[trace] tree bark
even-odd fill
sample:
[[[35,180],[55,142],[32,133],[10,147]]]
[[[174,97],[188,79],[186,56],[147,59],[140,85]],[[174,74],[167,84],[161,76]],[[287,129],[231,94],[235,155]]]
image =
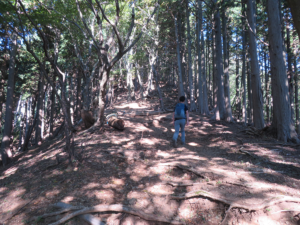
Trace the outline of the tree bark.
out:
[[[198,88],[199,92],[198,97],[198,105],[200,114],[204,114],[203,97],[203,85],[202,72],[203,74],[202,67],[202,52],[201,50],[204,46],[201,47],[201,39],[203,35],[202,28],[202,2],[199,0],[197,0],[197,7],[198,5],[197,14],[197,22],[196,26],[197,30],[197,36],[196,34],[197,42],[196,40],[197,48],[198,66]],[[200,39],[200,35],[201,33],[201,37]]]
[[[38,85],[38,91],[37,110],[37,121],[35,129],[35,144],[36,144],[40,145],[42,140],[42,133],[41,135],[42,130],[41,128],[42,124],[43,110],[44,110],[43,106],[44,98],[44,89],[45,81],[43,72],[45,69],[46,68],[41,68],[40,71],[40,73]],[[41,65],[44,66],[45,66],[45,64]]]
[[[287,14],[287,18],[286,33],[286,41],[287,53],[287,57],[288,71],[287,73],[289,85],[289,93],[291,109],[291,118],[293,122],[294,120],[294,82],[294,75],[292,69],[292,55],[290,39],[290,25],[288,21],[289,19]]]
[[[251,58],[251,88],[252,92],[253,114],[254,126],[258,129],[262,129],[264,126],[263,104],[261,84],[259,68],[257,54],[257,50],[256,37],[254,21],[254,0],[247,0],[247,16],[250,27],[248,31],[249,35],[250,56]]]
[[[53,134],[54,122],[55,104],[55,92],[53,88],[52,88],[50,100],[51,109],[50,110],[50,118],[49,122],[50,130],[50,136],[54,135]],[[53,82],[55,86],[56,84],[56,77],[54,73],[53,78]]]
[[[11,47],[10,56],[9,71],[7,87],[6,109],[5,116],[5,121],[3,133],[1,146],[1,150],[2,162],[4,166],[8,164],[12,159],[12,153],[10,147],[10,138],[12,129],[13,109],[13,97],[15,85],[14,81],[15,75],[16,53],[17,55],[17,38],[16,34],[13,33],[11,39]]]
[[[194,92],[193,73],[192,68],[192,64],[191,41],[190,27],[190,23],[189,16],[190,18],[189,2],[190,1],[186,0],[186,13],[187,29],[188,47],[188,72],[189,82],[190,100],[190,107],[189,111],[195,111],[196,109]]]
[[[232,120],[231,100],[230,99],[230,89],[229,70],[229,55],[228,51],[227,44],[229,42],[227,39],[227,23],[226,10],[225,6],[223,7],[222,8],[222,19],[223,37],[223,41],[224,61],[224,87],[225,105],[226,109],[225,116],[226,121],[231,122]]]
[[[274,120],[276,120],[277,136],[278,139],[285,142],[290,141],[294,142],[299,143],[299,140],[295,131],[294,123],[292,123],[290,103],[288,85],[288,78],[286,72],[285,64],[283,56],[282,38],[280,33],[278,31],[278,27],[280,27],[279,12],[278,7],[278,0],[268,0],[267,5],[268,21],[270,50],[271,72],[272,79],[273,99]]]
[[[225,118],[225,111],[226,113],[225,107],[225,103],[224,88],[223,83],[224,85],[223,76],[224,75],[223,68],[222,52],[221,33],[221,29],[220,14],[219,9],[218,9],[214,16],[215,26],[215,54],[214,52],[215,58],[215,64],[214,62],[215,68],[215,82],[214,80],[215,86],[216,97],[215,104],[217,105],[216,114],[216,119],[219,119],[224,120]]]
[[[246,53],[246,37],[245,33],[246,33],[245,19],[246,18],[242,17],[242,77],[241,81],[242,85],[242,89],[243,107],[243,111],[242,109],[243,117],[243,121],[245,125],[247,122],[247,117],[246,100],[247,102],[246,95],[246,57],[245,59]],[[242,6],[242,15],[245,15],[245,4],[243,1]]]
[[[174,28],[175,27],[176,45],[177,55],[178,73],[178,84],[179,88],[178,97],[183,96],[185,96],[183,84],[182,73],[181,57],[180,50],[179,34],[178,29],[178,24],[176,15],[174,20],[175,24]]]

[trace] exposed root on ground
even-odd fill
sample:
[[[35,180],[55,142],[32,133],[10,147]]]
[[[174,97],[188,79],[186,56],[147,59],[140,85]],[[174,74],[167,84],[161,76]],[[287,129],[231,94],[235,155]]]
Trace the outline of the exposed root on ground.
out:
[[[124,205],[119,204],[116,204],[112,205],[99,205],[92,207],[87,207],[80,210],[74,212],[64,217],[58,221],[54,223],[50,224],[51,225],[58,225],[65,222],[74,217],[79,215],[91,213],[102,212],[110,212],[108,211],[115,212],[121,212],[130,214],[138,216],[146,220],[151,221],[163,222],[177,225],[178,224],[184,224],[184,223],[177,220],[167,219],[164,218],[157,215],[153,215],[145,213],[137,209],[134,209]]]
[[[195,191],[189,192],[188,193],[178,196],[170,196],[171,199],[177,200],[181,200],[200,196],[204,197],[217,201],[221,202],[230,206],[230,208],[240,208],[245,209],[249,211],[255,211],[260,210],[272,205],[278,204],[284,202],[289,202],[300,203],[300,198],[298,198],[287,196],[280,196],[267,199],[263,202],[258,204],[252,204],[245,202],[245,199],[239,199],[235,200],[231,199],[226,199],[215,195],[204,190],[199,190]]]
[[[175,166],[181,169],[186,170],[192,172],[197,175],[205,179],[208,179],[208,177],[202,174],[194,169],[188,167],[178,164],[176,165]]]

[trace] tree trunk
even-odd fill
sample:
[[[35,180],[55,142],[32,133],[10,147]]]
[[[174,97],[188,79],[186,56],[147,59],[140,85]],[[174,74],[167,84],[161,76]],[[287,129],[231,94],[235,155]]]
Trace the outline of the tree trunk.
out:
[[[236,94],[235,98],[236,106],[237,118],[240,119],[241,106],[240,95],[240,86],[239,81],[240,77],[239,72],[239,63],[238,46],[238,41],[237,39],[236,48],[236,86],[235,84],[236,88]]]
[[[293,122],[294,120],[294,83],[293,85],[294,79],[294,75],[292,69],[292,54],[290,40],[290,26],[288,21],[286,27],[286,33],[287,53],[288,73],[287,71],[287,73],[289,85],[289,93],[291,109],[291,118]],[[287,21],[289,20],[288,15],[287,16]]]
[[[40,145],[42,140],[42,133],[41,135],[42,129],[41,130],[42,122],[43,112],[44,92],[44,87],[45,81],[43,72],[45,69],[46,68],[41,68],[40,71],[40,73],[38,85],[38,91],[37,110],[37,121],[35,129],[35,144],[36,144]],[[45,66],[45,65],[46,64],[42,65]]]
[[[55,92],[53,88],[52,87],[51,95],[50,100],[51,98],[50,103],[51,107],[49,124],[50,130],[50,136],[54,135],[53,134],[54,122],[55,104]],[[53,75],[53,82],[55,86],[56,84],[56,77],[57,76]]]
[[[178,97],[183,96],[185,96],[183,84],[182,73],[181,56],[180,51],[179,34],[178,29],[178,25],[176,15],[175,17],[175,28],[176,44],[177,55],[178,71],[178,84],[179,88]]]
[[[21,111],[20,109],[21,117],[19,129],[19,139],[18,150],[20,151],[22,148],[23,143],[24,145],[24,138],[25,126],[25,122],[27,119],[27,104],[26,100],[24,103],[22,100],[21,107]]]
[[[140,69],[140,65],[137,63],[136,69],[138,81],[139,82],[140,90],[139,89],[141,99],[144,99],[144,95],[143,92],[144,94],[143,80],[143,76],[141,76]]]
[[[81,116],[80,117],[80,112],[82,108],[82,102],[81,85],[82,73],[80,69],[78,72],[77,70],[77,78],[76,76],[77,81],[76,96],[76,119],[79,120],[80,120]]]
[[[231,122],[232,120],[232,114],[230,96],[230,89],[229,70],[229,55],[228,51],[227,44],[229,42],[227,39],[227,18],[225,14],[225,7],[222,7],[222,12],[223,40],[224,61],[224,89],[225,103],[226,111],[225,116],[226,121]]]
[[[292,123],[290,103],[288,85],[287,87],[288,81],[283,54],[282,39],[281,35],[278,31],[278,27],[280,27],[280,21],[278,16],[279,12],[278,7],[278,0],[268,0],[267,3],[268,23],[269,33],[271,70],[273,94],[273,100],[274,120],[276,120],[277,136],[278,139],[285,142],[290,141],[300,143],[295,130],[294,124]]]
[[[203,97],[203,85],[202,72],[203,74],[202,67],[202,52],[201,50],[204,46],[201,47],[201,43],[200,34],[201,32],[201,39],[203,35],[202,28],[202,2],[199,0],[197,0],[198,9],[197,12],[197,22],[196,26],[197,30],[197,36],[196,34],[197,42],[196,40],[197,48],[198,66],[198,88],[199,92],[198,97],[198,103],[199,111],[201,115],[204,114]]]
[[[192,63],[191,43],[190,24],[190,19],[189,21],[190,13],[189,6],[188,2],[190,1],[186,0],[186,13],[187,29],[188,47],[188,70],[189,82],[190,100],[190,107],[189,111],[195,111],[196,109],[194,91],[195,91],[194,88],[193,78]]]
[[[248,119],[248,123],[251,124],[253,123],[253,108],[252,97],[251,80],[251,73],[249,57],[249,47],[247,51],[248,52],[246,57],[247,59],[247,82],[248,98],[248,115],[249,115]]]
[[[205,115],[209,115],[208,99],[207,90],[207,86],[206,71],[205,62],[206,64],[205,55],[205,51],[204,33],[202,30],[201,36],[201,40],[202,48],[201,52],[202,52],[201,56],[202,60],[201,59],[202,63],[200,66],[202,67],[202,78],[203,96],[203,100],[202,98],[203,104],[203,114]]]
[[[216,80],[215,82],[216,86],[215,86],[217,94],[217,101],[215,104],[217,103],[217,111],[215,112],[219,112],[219,119],[224,120],[225,118],[225,111],[226,113],[225,107],[225,103],[224,88],[223,83],[224,85],[223,76],[224,72],[223,71],[222,49],[221,34],[221,29],[220,14],[219,9],[215,14],[214,18],[215,24],[215,47],[216,45],[215,52],[215,67],[216,77],[215,75]],[[218,116],[215,118],[218,119]]]
[[[245,60],[246,52],[246,34],[245,36],[246,30],[245,23],[245,19],[246,18],[242,17],[242,77],[241,81],[242,85],[242,89],[243,107],[243,111],[242,109],[243,117],[243,121],[246,125],[247,121],[247,117],[246,102],[246,58]],[[245,13],[245,3],[242,3],[242,15],[246,14]]]
[[[299,136],[300,133],[300,129],[299,112],[299,102],[298,93],[299,95],[298,80],[299,80],[298,77],[297,64],[296,57],[294,57],[294,69],[295,73],[294,77],[295,81],[295,104],[296,102],[295,106],[296,122],[296,129]]]
[[[127,86],[128,92],[127,101],[130,102],[133,100],[135,100],[135,95],[133,82],[132,69],[132,63],[130,61],[131,56],[133,55],[132,50],[130,50],[127,58],[127,62],[126,66],[127,72]],[[150,59],[149,60],[150,62]]]
[[[2,135],[1,151],[2,161],[4,166],[8,164],[12,159],[12,153],[10,147],[10,139],[12,128],[13,110],[13,97],[15,85],[14,87],[15,66],[16,61],[17,45],[17,35],[13,33],[12,35],[11,42],[10,60],[9,67],[9,71],[7,87],[6,109],[5,116],[5,120],[4,129]]]
[[[253,114],[254,126],[258,129],[262,129],[264,126],[263,104],[261,84],[259,68],[257,54],[257,50],[256,37],[254,21],[254,12],[253,8],[254,4],[254,0],[247,0],[247,16],[249,23],[250,27],[248,31],[249,35],[250,56],[251,58],[251,86],[252,92]]]

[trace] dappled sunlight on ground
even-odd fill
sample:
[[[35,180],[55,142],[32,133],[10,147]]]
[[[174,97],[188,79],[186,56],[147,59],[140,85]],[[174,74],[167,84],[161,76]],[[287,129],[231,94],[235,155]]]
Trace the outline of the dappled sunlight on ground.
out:
[[[170,144],[173,134],[172,113],[167,113],[163,115],[143,116],[132,117],[128,115],[131,109],[139,110],[151,106],[144,104],[134,103],[114,107],[124,111],[128,109],[122,118],[126,123],[125,131],[118,131],[106,124],[103,129],[87,134],[76,134],[75,139],[75,154],[81,154],[82,162],[74,160],[74,167],[70,167],[67,162],[67,153],[63,151],[65,140],[56,138],[53,142],[44,143],[40,148],[33,148],[9,168],[1,170],[0,185],[0,211],[5,212],[0,217],[1,222],[10,212],[27,203],[30,204],[5,224],[50,224],[62,216],[52,217],[37,221],[36,217],[56,210],[50,206],[60,201],[76,206],[92,206],[100,204],[121,204],[148,213],[166,218],[180,218],[187,224],[219,224],[224,218],[229,206],[217,200],[213,201],[205,197],[199,197],[181,200],[172,200],[171,197],[194,191],[202,190],[216,197],[223,198],[235,202],[257,203],[284,195],[292,196],[300,198],[299,165],[299,150],[288,146],[276,145],[276,141],[247,135],[242,133],[244,127],[240,124],[234,124],[223,122],[211,122],[205,117],[201,117],[195,113],[191,113],[191,125],[186,127],[186,146],[181,146],[179,136],[177,149]],[[270,214],[284,209],[284,202],[270,207],[269,211],[265,209],[250,214],[247,210],[233,209],[228,211],[233,224],[243,220],[245,224],[253,222],[260,224],[266,221],[270,224],[277,220],[283,222],[288,221],[296,225],[296,216],[291,221],[291,212],[278,213]],[[96,214],[93,216],[103,219],[109,224],[138,224],[153,225],[158,224],[124,213],[113,214],[109,212]],[[82,224],[80,220],[72,219],[71,224]],[[296,210],[297,204],[289,202],[291,209]],[[242,152],[240,150],[251,152],[255,157]],[[56,154],[62,161],[57,165]]]

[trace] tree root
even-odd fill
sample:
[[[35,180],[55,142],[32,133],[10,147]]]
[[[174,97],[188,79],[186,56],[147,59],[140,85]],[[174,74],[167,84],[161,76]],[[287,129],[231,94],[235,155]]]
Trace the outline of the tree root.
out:
[[[137,209],[135,209],[119,204],[115,204],[113,205],[99,205],[92,207],[87,207],[80,210],[74,212],[64,217],[58,221],[54,223],[53,223],[49,225],[58,225],[65,222],[70,219],[76,216],[84,214],[99,212],[108,212],[106,211],[121,212],[126,213],[138,216],[146,220],[153,221],[163,222],[173,224],[183,224],[185,223],[175,220],[169,220],[156,215],[147,214]]]
[[[281,196],[275,197],[268,199],[261,203],[257,204],[250,204],[246,202],[242,201],[244,199],[234,200],[226,199],[221,197],[215,196],[215,195],[204,190],[200,190],[196,191],[192,191],[180,196],[171,196],[170,199],[179,200],[181,200],[200,196],[208,198],[217,201],[221,202],[230,206],[229,209],[234,208],[240,208],[245,209],[249,211],[255,211],[260,210],[272,205],[281,203],[282,202],[289,202],[300,203],[300,198],[296,198],[288,196]]]
[[[105,225],[105,223],[101,221],[102,220],[98,218],[93,216],[94,215],[88,214],[82,214],[84,215],[79,215],[79,218],[86,221],[87,222],[92,225]],[[52,206],[66,209],[76,208],[76,206],[74,206],[61,202],[59,202],[55,204]],[[83,209],[83,207],[77,207],[78,209],[76,210]]]
[[[175,166],[181,169],[186,170],[192,172],[197,175],[205,179],[208,179],[208,177],[191,168],[189,168],[185,166],[179,164],[175,165]]]
[[[46,213],[40,216],[37,217],[40,218],[45,218],[53,216],[60,215],[60,214],[72,211],[79,210],[83,209],[85,207],[71,206],[70,207],[62,209],[62,210],[50,213]],[[60,207],[55,204],[54,205],[56,207]]]
[[[247,151],[243,150],[240,149],[239,151],[248,155],[254,158],[259,158],[257,156]]]

